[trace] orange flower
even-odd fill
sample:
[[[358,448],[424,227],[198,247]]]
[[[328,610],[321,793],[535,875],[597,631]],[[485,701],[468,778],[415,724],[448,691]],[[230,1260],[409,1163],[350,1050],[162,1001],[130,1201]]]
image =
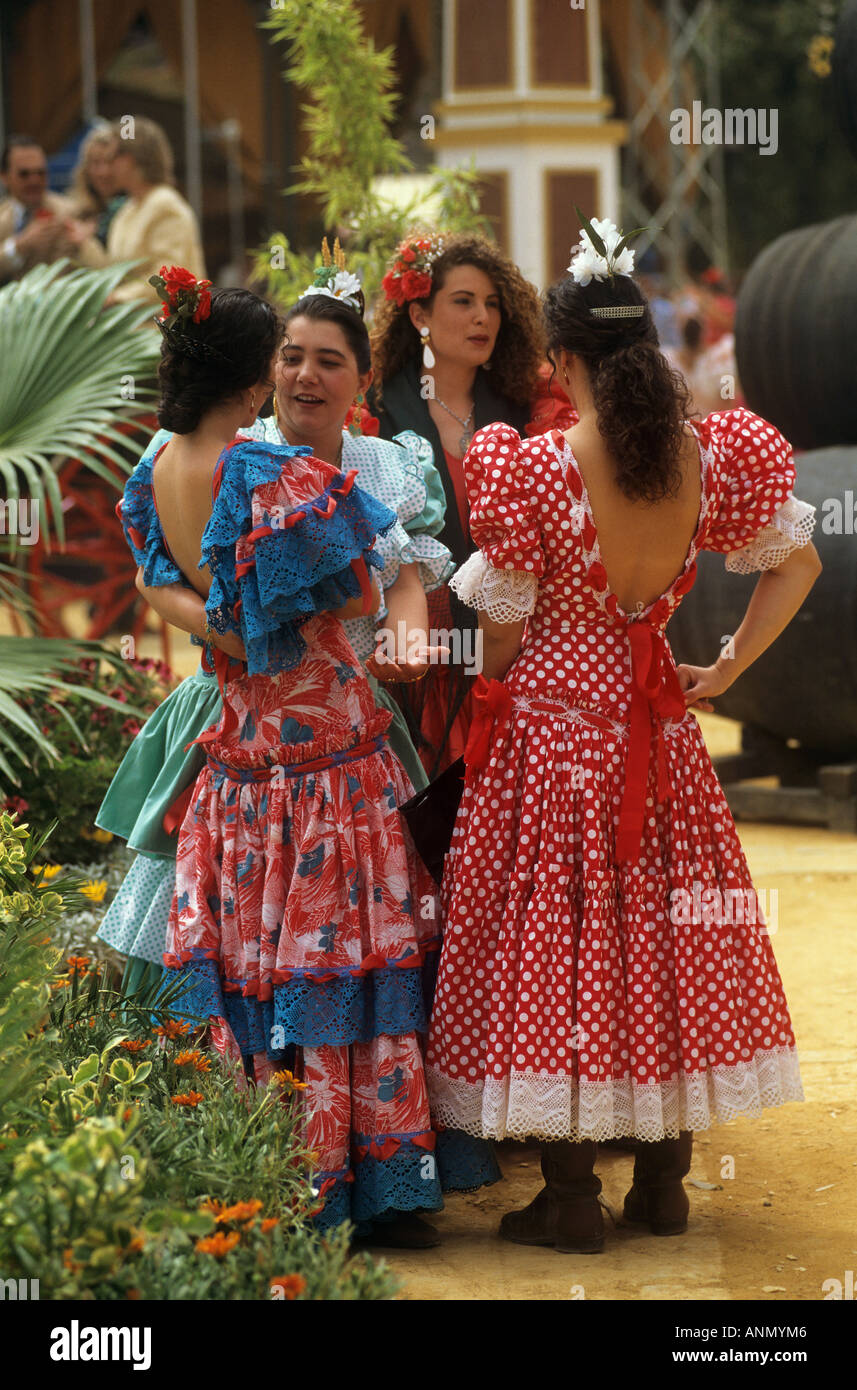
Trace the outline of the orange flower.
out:
[[[63,1266],[73,1274],[76,1274],[83,1267],[80,1263],[74,1260],[74,1253],[72,1247],[67,1247],[63,1253]]]
[[[271,1292],[280,1287],[283,1292],[283,1297],[287,1300],[294,1300],[306,1289],[306,1281],[302,1276],[294,1274],[279,1277],[271,1281]]]
[[[126,1299],[129,1300],[136,1301],[140,1300],[141,1296],[140,1290],[136,1288],[129,1288],[126,1294]]]
[[[139,1234],[134,1236],[126,1248],[126,1253],[135,1253],[141,1251],[144,1247],[144,1237]]]
[[[84,975],[88,972],[88,968],[90,964],[90,958],[86,956],[69,956],[67,962],[67,968],[70,978],[76,975]]]
[[[164,1025],[155,1027],[154,1031],[157,1036],[168,1039],[175,1039],[183,1036],[190,1031],[191,1026],[189,1022],[180,1022],[170,1018]]]
[[[224,1204],[219,1199],[213,1198],[208,1198],[200,1205],[200,1210],[209,1213],[217,1218],[224,1208]]]
[[[218,1258],[222,1258],[239,1243],[240,1235],[234,1232],[228,1234],[218,1230],[213,1236],[200,1239],[196,1243],[195,1247],[198,1252],[211,1254]]]
[[[211,1066],[210,1059],[197,1049],[189,1049],[181,1051],[173,1060],[176,1066],[193,1065],[194,1069],[201,1073],[209,1073]]]
[[[264,1218],[261,1223],[261,1231],[265,1234],[279,1225],[279,1218],[268,1217],[270,1218]]]
[[[122,1117],[123,1123],[128,1123],[133,1116],[134,1112],[132,1108],[128,1107],[123,1111],[123,1115]]]
[[[185,1106],[195,1108],[204,1098],[203,1094],[192,1090],[190,1092],[176,1095],[171,1098],[172,1103],[179,1106]]]
[[[227,1207],[223,1207],[217,1216],[217,1220],[221,1222],[244,1221],[251,1219],[261,1210],[263,1203],[257,1199],[246,1202],[238,1203]]]
[[[292,1089],[307,1089],[307,1083],[296,1080],[292,1072],[288,1070],[281,1070],[272,1074],[272,1079],[282,1088],[288,1087]]]
[[[151,1045],[151,1040],[131,1039],[126,1039],[120,1043],[120,1047],[132,1053],[136,1053],[146,1048]]]

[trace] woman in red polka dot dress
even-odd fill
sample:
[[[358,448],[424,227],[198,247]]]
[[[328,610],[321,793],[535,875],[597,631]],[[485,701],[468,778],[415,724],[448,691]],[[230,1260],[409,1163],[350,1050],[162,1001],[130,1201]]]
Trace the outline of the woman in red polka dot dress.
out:
[[[526,1210],[503,1217],[502,1237],[579,1253],[599,1251],[604,1238],[594,1165],[596,1141],[628,1135],[640,1140],[624,1215],[666,1235],[685,1230],[689,1206],[681,1179],[689,1170],[693,1130],[802,1097],[794,1037],[776,963],[735,827],[690,706],[705,707],[769,646],[799,608],[821,568],[811,542],[814,510],[794,498],[791,448],[775,428],[743,408],[688,422],[685,389],[661,356],[648,304],[630,275],[633,252],[614,252],[620,233],[599,222],[609,260],[598,256],[585,233],[570,275],[547,292],[545,308],[552,357],[580,419],[571,429],[524,440],[507,424],[494,424],[477,433],[465,460],[472,535],[480,548],[451,581],[461,599],[479,609],[485,660],[467,754],[468,774],[443,882],[445,933],[427,1065],[434,1122],[480,1136],[540,1139],[545,1186]],[[695,578],[695,557],[701,549],[724,552],[729,570],[762,572],[735,640],[710,668],[676,667],[663,630]]]

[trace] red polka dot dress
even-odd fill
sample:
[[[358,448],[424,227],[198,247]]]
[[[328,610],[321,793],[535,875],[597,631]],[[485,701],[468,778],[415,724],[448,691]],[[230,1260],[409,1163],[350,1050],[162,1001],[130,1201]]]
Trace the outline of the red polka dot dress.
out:
[[[521,652],[503,682],[482,683],[465,790],[442,883],[444,942],[426,1064],[434,1122],[490,1138],[597,1139],[631,1135],[650,1142],[802,1097],[794,1037],[774,955],[733,822],[694,715],[685,709],[664,627],[695,579],[695,557],[701,549],[723,552],[732,570],[768,569],[810,538],[814,511],[792,497],[791,448],[775,428],[741,408],[692,423],[699,444],[702,493],[698,525],[682,571],[657,602],[626,615],[610,591],[587,493],[570,447],[557,430],[524,442],[509,425],[495,424],[477,433],[465,461],[473,537],[480,548],[451,581],[462,599],[500,621],[529,617]]]

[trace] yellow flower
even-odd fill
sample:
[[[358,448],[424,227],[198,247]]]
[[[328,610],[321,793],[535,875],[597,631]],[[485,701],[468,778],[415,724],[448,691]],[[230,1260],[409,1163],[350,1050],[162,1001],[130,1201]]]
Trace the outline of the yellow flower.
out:
[[[52,880],[56,875],[62,872],[62,865],[45,865],[42,871],[43,880],[48,881]]]
[[[113,838],[113,834],[110,832],[96,827],[92,835],[93,840],[99,843],[110,843]]]
[[[281,1070],[272,1074],[272,1080],[283,1089],[288,1088],[292,1090],[296,1090],[307,1089],[307,1083],[296,1080],[292,1072],[288,1070]]]
[[[812,39],[808,48],[808,62],[813,73],[820,77],[828,77],[832,70],[831,59],[834,47],[834,40],[832,36],[819,34]]]
[[[97,881],[91,880],[82,886],[81,892],[91,900],[95,902],[101,902],[105,895],[107,889],[107,885],[106,881]]]

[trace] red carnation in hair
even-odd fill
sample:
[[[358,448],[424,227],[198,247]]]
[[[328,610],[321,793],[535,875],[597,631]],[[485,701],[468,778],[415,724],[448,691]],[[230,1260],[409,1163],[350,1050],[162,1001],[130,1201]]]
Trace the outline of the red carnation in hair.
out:
[[[413,248],[409,246],[405,246],[401,253],[401,258],[403,262],[412,263],[416,258],[416,254]]]
[[[429,273],[409,270],[402,276],[402,290],[405,299],[409,300],[427,297],[431,293],[432,279]]]

